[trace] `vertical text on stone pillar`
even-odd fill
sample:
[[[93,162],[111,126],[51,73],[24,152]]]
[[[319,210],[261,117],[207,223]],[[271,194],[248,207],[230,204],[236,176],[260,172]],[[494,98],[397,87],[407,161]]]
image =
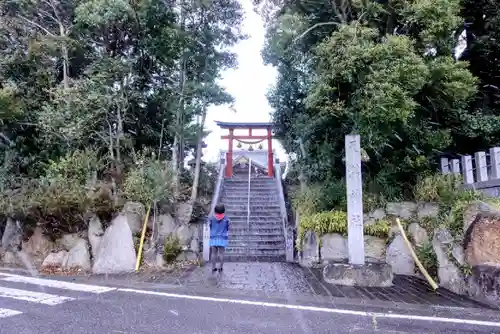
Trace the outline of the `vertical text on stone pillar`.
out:
[[[364,248],[363,221],[362,186],[361,163],[360,135],[348,135],[345,137],[346,167],[347,208],[348,224],[348,244],[349,264],[365,264]]]

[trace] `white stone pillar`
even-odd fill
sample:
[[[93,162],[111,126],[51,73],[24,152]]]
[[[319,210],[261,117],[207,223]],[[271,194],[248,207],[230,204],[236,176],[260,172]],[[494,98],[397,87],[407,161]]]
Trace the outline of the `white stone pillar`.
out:
[[[476,178],[476,181],[479,182],[487,181],[488,179],[488,174],[486,160],[486,153],[484,152],[476,152],[475,155]]]
[[[460,174],[460,160],[458,159],[452,159],[451,162],[451,173],[456,174]]]
[[[442,174],[448,174],[450,173],[450,169],[449,160],[446,158],[441,158],[440,162],[440,166]]]
[[[363,265],[365,262],[364,241],[363,220],[362,183],[361,164],[360,139],[360,135],[349,135],[345,136],[346,172],[347,200],[348,232],[348,252],[350,264]]]
[[[462,156],[461,160],[462,168],[462,172],[464,179],[464,184],[473,184],[474,182],[473,166],[472,161],[472,156],[468,155],[464,155],[466,156]]]
[[[500,179],[500,147],[492,147],[494,148],[490,148],[489,155],[490,153],[491,173],[491,180]]]

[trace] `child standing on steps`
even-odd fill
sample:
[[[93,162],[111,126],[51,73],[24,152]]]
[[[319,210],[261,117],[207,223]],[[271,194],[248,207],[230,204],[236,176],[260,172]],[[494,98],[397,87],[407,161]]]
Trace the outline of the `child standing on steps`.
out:
[[[220,204],[215,206],[214,212],[214,216],[209,219],[210,233],[210,257],[212,264],[212,273],[217,271],[217,262],[219,259],[220,265],[218,271],[222,272],[223,268],[225,248],[227,247],[228,243],[228,233],[230,220],[225,216],[225,209],[224,205]]]

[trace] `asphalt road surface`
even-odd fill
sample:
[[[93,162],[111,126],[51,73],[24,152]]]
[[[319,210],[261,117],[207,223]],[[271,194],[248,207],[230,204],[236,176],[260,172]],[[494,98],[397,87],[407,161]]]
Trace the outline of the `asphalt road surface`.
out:
[[[467,311],[458,309],[448,310],[438,317],[429,313],[400,313],[396,310],[378,310],[315,304],[304,304],[276,302],[251,298],[229,298],[216,293],[209,295],[187,294],[81,284],[0,273],[0,334],[52,333],[183,333],[215,333],[219,334],[232,333],[242,334],[247,333],[402,333],[500,333],[500,317],[489,311],[472,316]]]

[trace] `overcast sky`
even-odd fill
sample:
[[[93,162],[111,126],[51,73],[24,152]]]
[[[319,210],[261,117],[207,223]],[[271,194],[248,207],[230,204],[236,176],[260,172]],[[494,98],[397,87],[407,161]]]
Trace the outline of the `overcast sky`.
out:
[[[235,104],[236,114],[226,106],[209,108],[206,125],[207,129],[213,132],[205,140],[208,146],[204,151],[204,160],[216,161],[220,149],[227,150],[228,142],[219,138],[224,135],[228,132],[221,130],[215,125],[215,120],[231,122],[239,121],[248,122],[269,122],[271,109],[266,98],[266,93],[268,89],[275,81],[276,72],[271,66],[264,66],[260,53],[264,43],[265,28],[260,16],[254,12],[250,0],[240,0],[246,12],[243,29],[250,38],[240,43],[233,48],[238,56],[238,68],[224,72],[221,83],[236,100]],[[278,152],[280,160],[284,159],[284,151],[279,147]],[[273,147],[278,147],[278,143],[273,140]]]

